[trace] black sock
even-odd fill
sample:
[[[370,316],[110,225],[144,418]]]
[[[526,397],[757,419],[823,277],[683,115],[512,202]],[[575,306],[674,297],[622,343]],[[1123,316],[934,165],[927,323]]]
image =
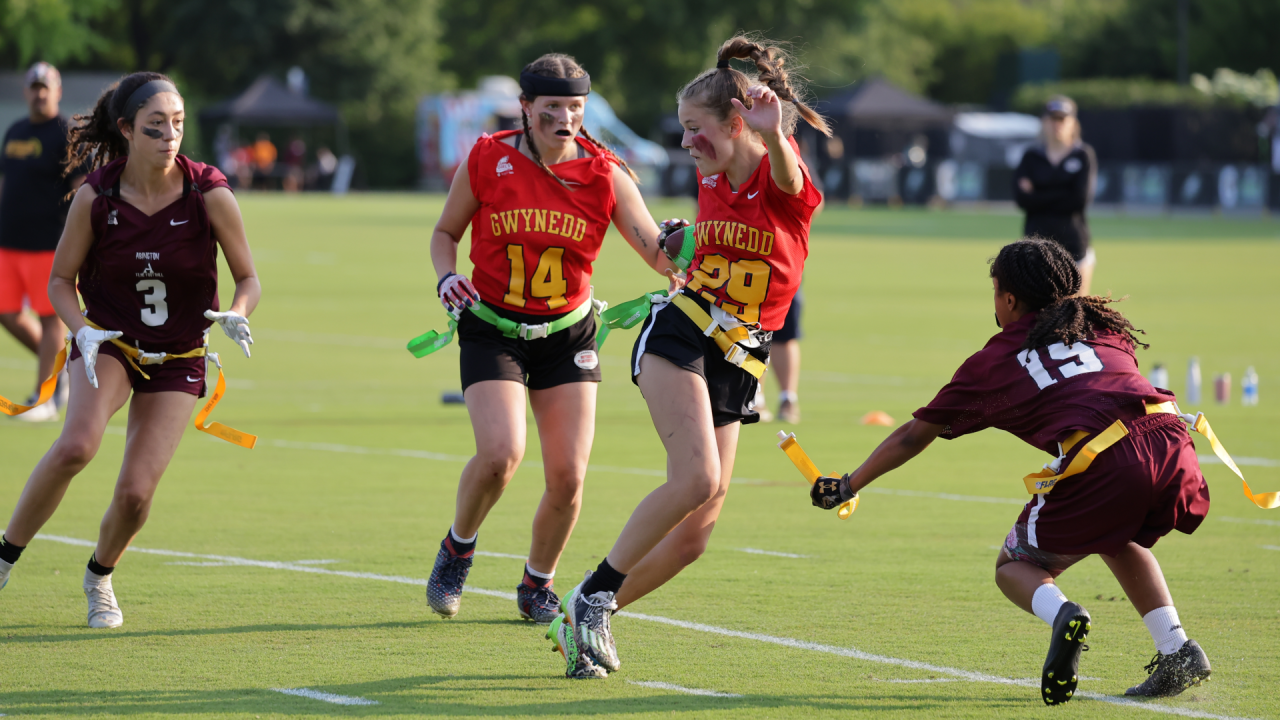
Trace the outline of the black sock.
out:
[[[599,565],[597,569],[584,584],[580,594],[584,597],[588,597],[600,591],[615,593],[620,589],[627,575],[619,572],[609,564],[607,557]]]
[[[99,576],[109,576],[113,571],[115,567],[107,567],[103,566],[96,561],[96,552],[90,559],[87,566],[90,571]]]
[[[13,544],[0,534],[0,560],[12,564],[17,562],[26,546],[20,546]]]
[[[447,535],[446,539],[451,550],[455,556],[459,556],[466,555],[474,551],[478,540],[478,534],[474,537],[472,541],[468,543],[459,542],[454,536],[452,528]]]

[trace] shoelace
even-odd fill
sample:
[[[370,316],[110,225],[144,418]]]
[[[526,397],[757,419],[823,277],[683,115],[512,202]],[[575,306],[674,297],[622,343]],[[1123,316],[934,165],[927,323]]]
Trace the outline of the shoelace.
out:
[[[1153,674],[1160,666],[1164,657],[1160,652],[1157,652],[1149,664],[1147,664],[1144,668],[1149,675]]]
[[[532,607],[546,609],[554,605],[558,606],[561,603],[559,597],[547,586],[542,588],[536,588],[531,595],[530,604]]]
[[[455,585],[464,582],[464,575],[470,566],[470,559],[450,554],[444,565],[441,572],[441,580],[442,584]]]
[[[113,594],[110,584],[105,583],[90,586],[89,590],[90,614],[93,615],[105,612],[116,611],[118,607],[115,602]]]

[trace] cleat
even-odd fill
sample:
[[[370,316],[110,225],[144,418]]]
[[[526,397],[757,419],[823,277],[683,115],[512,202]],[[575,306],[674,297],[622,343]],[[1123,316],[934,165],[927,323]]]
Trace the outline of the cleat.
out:
[[[0,559],[0,591],[8,584],[10,573],[14,565]]]
[[[1178,651],[1170,655],[1157,654],[1145,668],[1149,675],[1148,679],[1139,685],[1125,690],[1125,696],[1167,697],[1176,696],[1188,688],[1208,680],[1211,672],[1211,666],[1205,653],[1195,640],[1188,639]]]
[[[798,401],[792,401],[788,399],[780,403],[779,410],[777,414],[778,419],[785,423],[792,424],[798,424],[800,421],[800,411]]]
[[[580,593],[582,584],[573,589],[562,605],[566,623],[572,630],[572,636],[584,654],[590,656],[594,662],[610,672],[615,672],[621,667],[610,627],[610,617],[618,609],[612,593],[602,591],[585,598]],[[589,570],[584,577],[584,584],[591,574]]]
[[[1082,606],[1068,601],[1060,609],[1053,624],[1050,647],[1042,671],[1042,697],[1048,706],[1067,702],[1074,694],[1078,680],[1078,665],[1080,653],[1089,648],[1084,643],[1090,630],[1090,616]],[[1069,673],[1071,680],[1054,680],[1055,676],[1064,677]]]
[[[426,591],[428,603],[432,611],[445,618],[452,618],[458,615],[463,588],[473,561],[473,554],[469,554],[465,557],[453,554],[447,538],[441,544]]]
[[[553,650],[560,653],[566,664],[565,677],[571,679],[600,679],[607,678],[608,674],[607,670],[595,663],[589,654],[579,652],[579,646],[575,641],[572,627],[566,624],[564,615],[559,615],[550,624],[546,636],[552,642]]]
[[[522,581],[517,587],[517,607],[522,618],[543,625],[552,623],[561,613],[561,602],[550,584],[541,588],[535,588]]]
[[[114,594],[111,575],[99,576],[86,569],[83,588],[88,601],[88,627],[97,629],[121,627],[123,623],[122,611],[118,605]]]
[[[55,422],[59,420],[59,416],[58,407],[53,399],[42,404],[33,406],[29,411],[12,417],[16,420],[30,423]],[[29,405],[37,400],[39,396],[34,396],[26,402]]]

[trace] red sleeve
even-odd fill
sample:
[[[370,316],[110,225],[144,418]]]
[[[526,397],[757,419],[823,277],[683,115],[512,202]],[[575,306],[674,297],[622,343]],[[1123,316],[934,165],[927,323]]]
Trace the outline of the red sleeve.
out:
[[[956,372],[950,382],[942,388],[930,403],[914,412],[912,416],[925,422],[945,426],[939,437],[951,439],[987,428],[988,410],[998,409],[1002,406],[992,401],[989,375],[993,367],[983,351],[979,351],[965,361]]]
[[[770,171],[766,190],[774,199],[791,208],[791,211],[798,215],[801,221],[807,223],[811,218],[814,211],[822,202],[822,195],[813,183],[808,170],[802,158],[797,144],[794,138],[789,136],[788,140],[796,157],[803,176],[804,184],[800,192],[793,195],[780,190]]]
[[[468,154],[466,165],[472,193],[476,200],[485,205],[486,199],[483,193],[488,186],[481,181],[481,176],[479,172],[480,155],[483,149],[493,142],[492,137],[486,134],[482,136],[472,147]]]

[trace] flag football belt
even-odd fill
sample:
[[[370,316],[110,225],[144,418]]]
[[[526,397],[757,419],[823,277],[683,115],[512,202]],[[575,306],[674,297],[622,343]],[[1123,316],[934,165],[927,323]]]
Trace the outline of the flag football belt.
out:
[[[150,377],[140,366],[161,364],[170,360],[203,357],[214,362],[218,369],[218,378],[215,388],[208,401],[195,418],[194,425],[197,430],[242,447],[252,449],[257,441],[257,436],[239,431],[217,422],[210,423],[206,426],[205,421],[225,394],[225,376],[217,353],[209,351],[203,346],[181,354],[161,353],[146,353],[114,337],[110,342],[121,350],[132,367],[149,381]],[[42,383],[38,399],[33,406],[18,405],[0,396],[0,411],[8,415],[18,415],[48,401],[56,389],[57,377],[66,364],[72,339],[69,334],[66,343],[57,356],[52,374]],[[85,323],[96,330],[105,330],[101,326],[86,319]]]
[[[749,339],[751,331],[744,325],[725,330],[695,301],[682,293],[671,295],[665,290],[660,290],[614,307],[601,314],[602,325],[597,337],[597,347],[602,347],[611,329],[630,329],[648,317],[653,305],[671,303],[680,309],[707,337],[711,338],[724,353],[725,360],[759,379],[767,369],[767,365],[752,355],[738,343]]]
[[[1128,432],[1122,421],[1117,421],[1084,446],[1064,471],[1059,472],[1060,463],[1075,446],[1089,434],[1084,431],[1077,431],[1060,444],[1060,456],[1039,472],[1025,476],[1024,481],[1029,494],[1048,494],[1061,480],[1085,471],[1099,454],[1126,436]],[[1241,479],[1245,496],[1259,508],[1272,509],[1280,506],[1280,492],[1253,493],[1239,468],[1217,438],[1203,413],[1194,415],[1182,413],[1174,401],[1145,405],[1146,414],[1174,414],[1189,424],[1191,428],[1206,438],[1217,457]]]
[[[490,307],[479,302],[474,303],[466,309],[480,319],[497,328],[504,337],[528,340],[542,339],[573,326],[594,312],[601,313],[609,306],[607,302],[589,297],[587,301],[563,317],[546,323],[535,324],[519,323],[499,315]],[[415,357],[422,358],[448,345],[453,339],[462,310],[448,311],[448,330],[442,333],[434,330],[429,331],[409,341],[407,348]]]

